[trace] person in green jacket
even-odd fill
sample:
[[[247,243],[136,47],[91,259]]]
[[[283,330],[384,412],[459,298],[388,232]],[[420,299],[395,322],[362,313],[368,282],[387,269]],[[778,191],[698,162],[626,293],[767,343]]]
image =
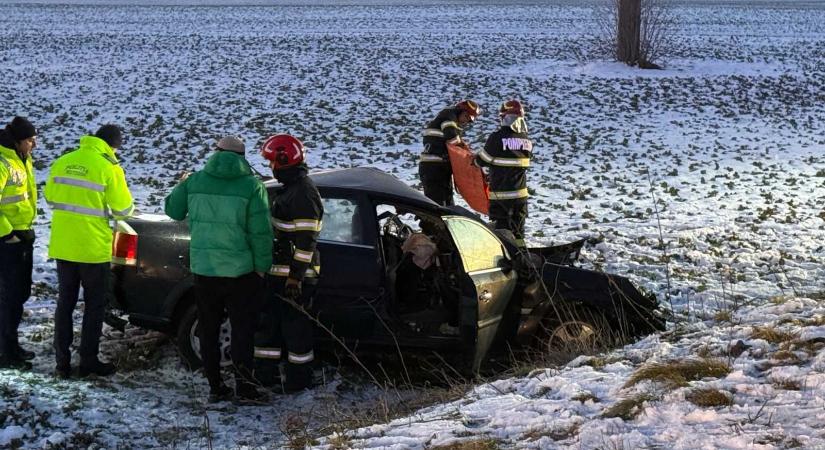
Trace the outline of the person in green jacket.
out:
[[[35,235],[32,226],[36,214],[37,192],[32,163],[32,151],[36,145],[37,130],[29,121],[21,117],[15,117],[0,133],[0,368],[31,369],[31,363],[27,362],[35,357],[34,353],[21,347],[18,340],[18,329],[23,313],[23,305],[31,294],[33,260],[33,246]]]
[[[236,396],[246,400],[261,400],[264,396],[257,390],[252,372],[253,364],[253,342],[258,310],[258,297],[263,287],[264,274],[270,269],[272,262],[273,233],[269,218],[269,202],[266,189],[261,181],[255,177],[244,155],[245,145],[238,137],[227,136],[218,141],[217,150],[208,160],[204,168],[183,179],[165,199],[165,213],[174,220],[189,219],[190,237],[190,270],[194,274],[200,336],[200,346],[205,375],[210,385],[210,402],[222,401],[231,398],[231,391],[223,382],[220,372],[219,330],[226,310],[231,324],[231,356],[235,371]]]
[[[114,153],[122,145],[122,135],[118,126],[105,124],[92,136],[82,136],[78,149],[64,154],[53,162],[44,191],[44,195],[53,212],[48,256],[56,260],[59,287],[57,307],[55,313],[55,331],[54,342],[57,376],[65,379],[71,376],[71,356],[70,347],[73,340],[73,312],[78,301],[80,286],[84,289],[84,311],[79,352],[80,356],[79,375],[84,376],[91,374],[106,376],[115,373],[115,365],[101,362],[98,357],[112,253],[113,236],[110,219],[126,219],[134,213],[133,199],[126,182],[124,173]]]

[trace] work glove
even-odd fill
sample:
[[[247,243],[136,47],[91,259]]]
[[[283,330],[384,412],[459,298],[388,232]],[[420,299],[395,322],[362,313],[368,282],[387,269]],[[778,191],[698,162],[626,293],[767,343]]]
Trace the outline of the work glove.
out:
[[[296,301],[300,298],[301,294],[301,282],[292,278],[288,278],[286,282],[285,287],[284,294],[286,298]]]

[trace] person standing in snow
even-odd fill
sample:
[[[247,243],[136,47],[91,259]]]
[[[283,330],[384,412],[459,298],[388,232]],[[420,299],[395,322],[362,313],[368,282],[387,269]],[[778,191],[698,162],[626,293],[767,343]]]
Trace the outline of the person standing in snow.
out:
[[[322,200],[317,188],[308,175],[303,143],[292,135],[280,134],[267,139],[261,149],[262,156],[269,161],[275,177],[283,186],[277,192],[271,211],[276,238],[274,261],[268,280],[273,289],[274,297],[268,303],[268,313],[263,325],[263,338],[257,342],[256,356],[273,364],[279,363],[282,352],[281,343],[285,344],[287,359],[285,369],[286,380],[283,384],[284,392],[295,392],[312,386],[312,363],[314,359],[312,322],[303,310],[311,305],[320,272],[320,254],[316,248],[324,212]]]
[[[208,159],[204,168],[183,179],[165,199],[165,213],[173,219],[179,221],[189,218],[190,238],[190,270],[194,274],[200,336],[200,345],[205,374],[210,387],[209,402],[216,402],[230,399],[232,392],[223,382],[220,372],[221,355],[219,345],[219,334],[225,311],[227,310],[231,326],[231,356],[235,371],[236,395],[243,400],[260,401],[266,397],[257,389],[253,373],[253,343],[257,310],[257,297],[262,289],[264,273],[269,270],[272,260],[272,231],[269,220],[267,191],[262,182],[255,176],[245,157],[245,144],[236,136],[227,136],[217,141],[217,151]]]
[[[32,367],[29,361],[35,357],[34,353],[21,347],[18,340],[18,328],[22,319],[23,305],[31,294],[33,259],[32,253],[35,236],[32,226],[37,212],[37,192],[32,162],[32,152],[36,145],[37,131],[29,121],[21,117],[15,117],[0,133],[0,368],[14,368],[28,370]]]
[[[120,220],[130,217],[134,211],[133,199],[126,182],[125,175],[115,155],[122,143],[122,133],[116,125],[104,125],[92,136],[82,136],[78,149],[65,154],[53,162],[43,195],[53,210],[49,248],[49,257],[56,259],[59,289],[55,320],[54,344],[56,361],[56,376],[69,379],[71,372],[71,356],[70,347],[73,340],[73,312],[78,301],[80,288],[83,287],[85,303],[80,348],[79,376],[92,374],[107,376],[115,372],[114,364],[101,362],[98,357],[112,253],[113,235],[109,218]]]
[[[480,166],[489,168],[489,217],[497,229],[507,229],[513,233],[519,246],[524,246],[524,227],[528,212],[528,193],[526,174],[532,157],[533,145],[527,134],[527,126],[523,107],[518,100],[509,100],[501,105],[499,112],[501,127],[489,136],[483,149],[476,155],[475,162]]]
[[[471,100],[462,100],[454,106],[442,110],[437,115],[426,127],[423,132],[423,150],[420,156],[419,173],[425,196],[442,206],[454,206],[453,195],[452,169],[450,163],[447,144],[462,144],[462,133],[464,128],[476,120],[480,113],[480,109],[477,103]]]

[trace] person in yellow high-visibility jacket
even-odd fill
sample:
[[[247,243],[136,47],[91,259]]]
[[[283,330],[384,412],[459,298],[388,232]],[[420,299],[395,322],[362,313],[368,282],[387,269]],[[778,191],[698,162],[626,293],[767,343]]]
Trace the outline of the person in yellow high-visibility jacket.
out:
[[[104,125],[92,136],[82,136],[79,148],[60,157],[52,164],[44,193],[45,198],[53,210],[49,256],[57,260],[59,290],[57,308],[55,314],[55,331],[54,344],[56,360],[56,376],[69,379],[71,372],[71,357],[70,348],[73,332],[72,314],[78,300],[80,285],[84,288],[85,307],[81,336],[79,373],[81,377],[90,374],[105,376],[115,373],[115,366],[98,360],[99,343],[104,315],[105,297],[112,252],[113,234],[109,219],[126,219],[134,213],[133,199],[126,182],[124,172],[115,156],[115,152],[122,144],[121,130],[116,125]]]
[[[31,294],[33,260],[32,253],[35,236],[32,226],[36,213],[37,192],[32,165],[32,151],[36,145],[37,130],[29,121],[21,117],[15,117],[0,133],[0,368],[32,369],[28,361],[34,358],[34,353],[21,347],[18,340],[18,328],[22,319],[23,305]]]

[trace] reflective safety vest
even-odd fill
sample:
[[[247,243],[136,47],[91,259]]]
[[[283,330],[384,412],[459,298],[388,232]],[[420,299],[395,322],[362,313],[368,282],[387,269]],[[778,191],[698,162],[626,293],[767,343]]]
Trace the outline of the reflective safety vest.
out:
[[[60,157],[52,164],[44,193],[46,199],[53,211],[49,253],[50,258],[83,263],[102,263],[111,261],[113,232],[109,222],[110,218],[125,219],[134,213],[133,199],[126,182],[124,173],[117,160],[111,147],[103,140],[93,136],[83,136],[79,148]]]
[[[15,150],[0,145],[0,236],[6,236],[14,230],[31,230],[37,209],[37,190],[32,165],[32,158],[28,157],[25,161],[21,160]]]

